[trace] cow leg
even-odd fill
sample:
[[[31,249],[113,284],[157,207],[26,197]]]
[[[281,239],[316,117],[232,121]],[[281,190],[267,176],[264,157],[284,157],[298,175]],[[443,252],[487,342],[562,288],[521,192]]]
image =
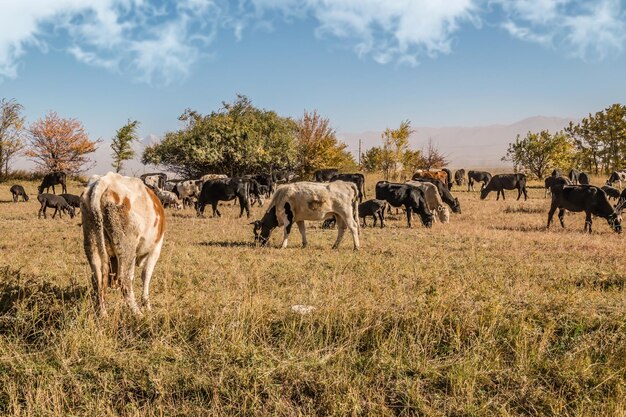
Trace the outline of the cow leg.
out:
[[[109,274],[109,264],[108,259],[103,259],[98,250],[98,246],[97,241],[99,237],[95,234],[98,233],[92,228],[84,237],[84,249],[88,259],[92,272],[92,284],[94,292],[93,294],[94,300],[98,314],[102,317],[107,315],[105,300],[106,289],[104,280]],[[82,221],[91,221],[86,219],[85,219]]]
[[[504,190],[501,190],[502,198],[503,196],[503,201],[505,201],[505,195]]]
[[[221,217],[221,214],[218,209],[218,202],[214,202],[212,203],[213,217],[215,217],[217,213],[218,218],[219,217]]]
[[[52,186],[53,194],[56,194],[55,190],[55,186],[53,184]]]
[[[135,261],[135,257],[129,257],[126,255],[118,257],[118,278],[120,282],[123,296],[128,306],[136,316],[141,317],[142,313],[137,305],[133,288]],[[122,252],[130,253],[130,248],[128,248]]]
[[[343,238],[345,231],[347,227],[343,216],[336,215],[336,222],[338,230],[338,233],[337,238],[335,242],[332,247],[332,249],[337,249]]]
[[[592,231],[592,216],[590,211],[586,212],[585,226],[585,230],[589,230],[588,231],[591,235]]]
[[[307,247],[308,243],[306,235],[305,222],[303,221],[298,221],[297,224],[298,228],[302,238],[302,246],[303,248]]]
[[[411,221],[412,219],[412,214],[411,207],[407,206],[406,208],[407,220],[409,229],[410,228],[412,227]]]
[[[55,207],[55,210],[52,216],[53,220],[58,212],[61,219],[62,218],[61,216],[61,212],[60,212],[58,207]]]
[[[527,193],[526,187],[524,187],[523,186],[522,191],[524,195],[524,201],[527,201],[528,198]]]
[[[380,210],[378,213],[379,221],[380,219],[381,229],[384,227],[384,210]]]
[[[366,216],[363,216],[362,219],[362,227],[366,228],[367,227],[366,222]],[[376,225],[376,217],[374,217],[374,228]]]
[[[151,306],[149,298],[149,289],[150,283],[155,266],[160,255],[163,240],[162,240],[145,259],[143,268],[142,273],[142,304],[145,309],[149,311],[151,310]]]
[[[553,216],[556,210],[556,205],[552,204],[548,214],[548,219],[546,228],[548,229],[550,226],[553,219]]]
[[[565,228],[564,220],[565,210],[566,209],[561,208],[558,215],[560,223],[563,229],[564,228]]]

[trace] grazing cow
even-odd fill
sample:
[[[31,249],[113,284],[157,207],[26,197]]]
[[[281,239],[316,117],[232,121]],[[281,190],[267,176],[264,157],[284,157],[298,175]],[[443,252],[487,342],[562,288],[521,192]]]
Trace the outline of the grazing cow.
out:
[[[355,251],[359,249],[359,227],[357,219],[357,203],[358,189],[354,183],[341,181],[336,181],[331,183],[323,184],[312,182],[301,182],[278,187],[271,200],[268,209],[262,219],[253,222],[255,239],[263,245],[267,245],[272,230],[279,226],[284,226],[284,236],[281,248],[286,248],[290,231],[294,223],[297,225],[301,234],[303,247],[307,246],[306,230],[304,221],[320,221],[334,216],[337,222],[338,235],[332,249],[337,249],[347,228],[352,234]]]
[[[80,196],[72,194],[68,194],[67,193],[59,195],[64,198],[68,204],[69,205],[75,209],[80,209]]]
[[[406,184],[416,187],[422,190],[425,200],[430,211],[436,214],[435,219],[437,219],[443,224],[449,223],[450,213],[449,208],[444,204],[439,193],[438,187],[432,183],[424,181],[407,181]]]
[[[608,198],[619,199],[621,195],[621,193],[619,189],[606,185],[605,185],[600,188],[604,191]]]
[[[375,219],[373,225],[375,228],[378,218],[380,221],[380,227],[383,228],[384,226],[384,216],[385,208],[387,205],[386,201],[376,199],[372,199],[362,203],[358,205],[358,215],[362,220],[362,226],[367,228],[366,221],[366,216],[371,216]]]
[[[568,177],[572,184],[573,185],[578,185],[579,179],[579,177],[581,173],[582,172],[576,169],[571,169],[569,172]]]
[[[319,169],[314,172],[314,178],[316,182],[328,182],[335,176],[339,174],[339,173],[338,169]]]
[[[431,171],[423,170],[417,170],[413,175],[411,179],[415,181],[418,180],[427,180],[434,179],[442,181],[446,186],[448,183],[448,172],[441,170],[436,170]]]
[[[29,201],[29,197],[26,193],[24,188],[20,185],[13,185],[10,189],[11,194],[12,192],[13,203],[17,203],[20,196],[22,197],[22,201],[26,202]]]
[[[442,168],[441,170],[447,173],[447,186],[449,190],[451,190],[453,186],[454,183],[452,173],[448,168]]]
[[[468,173],[468,191],[475,191],[474,186],[475,183],[482,182],[481,189],[482,190],[492,178],[492,174],[488,172],[484,171],[477,171],[469,170]]]
[[[586,185],[557,186],[552,189],[552,202],[548,217],[547,228],[549,228],[553,218],[554,212],[559,209],[558,216],[562,227],[564,227],[564,218],[565,210],[573,212],[579,212],[584,211],[586,215],[584,231],[592,232],[592,215],[605,218],[611,227],[616,232],[621,233],[621,218],[618,213],[610,204],[604,191],[598,187]]]
[[[464,169],[460,169],[455,172],[454,177],[455,181],[458,186],[460,186],[464,183],[466,171]]]
[[[608,185],[612,186],[614,182],[619,182],[619,187],[621,190],[622,186],[622,181],[626,181],[626,171],[614,171],[610,176],[606,183]]]
[[[460,214],[461,212],[461,208],[459,200],[453,196],[446,186],[442,181],[435,179],[421,179],[416,181],[426,182],[430,183],[436,186],[439,192],[441,199],[449,206],[453,213]]]
[[[420,189],[407,184],[390,183],[386,181],[381,181],[376,184],[376,199],[387,201],[391,206],[396,207],[404,206],[406,210],[408,227],[411,227],[412,212],[418,212],[422,222],[425,227],[430,228],[433,222],[433,214],[429,209],[425,199],[424,194]]]
[[[281,170],[276,170],[272,172],[272,181],[276,184],[280,184],[289,183],[293,181],[299,177],[294,171],[287,169],[283,169]]]
[[[133,288],[134,271],[135,265],[142,269],[142,303],[146,310],[150,310],[149,287],[153,271],[160,254],[164,238],[166,223],[164,209],[155,193],[139,179],[123,176],[110,172],[103,177],[93,176],[81,196],[81,212],[84,241],[84,249],[92,271],[92,281],[98,313],[106,316],[105,296],[107,287],[116,287],[120,285],[127,305],[135,315],[142,316],[142,312],[137,305]]]
[[[144,183],[144,184],[153,189],[164,189],[167,181],[167,175],[164,173],[147,173],[140,176],[140,178]]]
[[[40,218],[43,213],[44,220],[47,218],[46,213],[46,208],[54,208],[55,210],[52,216],[53,220],[58,212],[60,218],[62,218],[62,212],[66,212],[72,219],[75,215],[75,211],[73,207],[71,207],[63,197],[52,194],[47,193],[43,193],[38,195],[38,201],[42,204],[38,213],[38,218]]]
[[[53,194],[56,194],[55,189],[55,185],[61,185],[62,189],[62,193],[67,193],[66,181],[66,177],[67,177],[65,172],[60,171],[46,174],[43,179],[41,184],[38,188],[38,194],[44,193],[44,188],[46,193],[48,193],[51,186],[52,188]]]
[[[578,179],[578,183],[581,185],[590,185],[590,179],[588,174],[584,172],[580,172]]]
[[[339,180],[348,182],[352,182],[357,185],[357,189],[359,190],[359,202],[361,203],[365,195],[365,178],[363,174],[357,173],[352,174],[337,174],[332,177],[329,181],[331,182]]]
[[[226,179],[212,180],[204,182],[197,204],[197,212],[199,217],[204,214],[204,209],[207,204],[211,204],[213,212],[213,216],[221,217],[221,214],[217,208],[219,201],[231,201],[237,198],[240,206],[240,213],[239,217],[242,217],[245,209],[248,219],[250,215],[250,196],[252,189],[257,182],[253,180],[241,178],[228,178]],[[255,194],[258,194],[258,187],[257,190]]]
[[[250,176],[253,179],[257,181],[259,185],[267,187],[267,191],[265,195],[268,197],[270,197],[275,188],[275,183],[273,179],[273,174],[268,174],[263,173]]]
[[[186,204],[190,205],[193,198],[198,198],[200,191],[201,182],[197,180],[186,180],[176,183],[175,191],[179,199],[181,199],[183,203],[183,208]]]
[[[570,185],[572,184],[569,178],[562,176],[555,177],[553,176],[548,176],[544,181],[544,185],[545,189],[544,198],[546,198],[549,192],[551,192],[552,187],[559,185]]]
[[[178,210],[182,210],[183,206],[182,202],[174,192],[169,191],[162,189],[157,188],[153,190],[161,202],[164,208],[173,207]]]
[[[527,200],[526,181],[526,174],[517,174],[499,174],[494,176],[484,188],[482,188],[480,197],[483,201],[491,191],[497,191],[497,199],[498,201],[501,193],[504,201],[505,199],[504,190],[509,190],[518,189],[518,195],[517,200],[519,200],[523,192],[524,200]]]

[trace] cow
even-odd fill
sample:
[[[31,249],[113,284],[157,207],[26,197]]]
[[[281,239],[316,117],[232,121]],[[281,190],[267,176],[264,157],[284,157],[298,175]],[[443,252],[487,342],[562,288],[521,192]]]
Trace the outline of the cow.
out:
[[[373,226],[376,227],[377,219],[381,220],[380,221],[380,227],[383,228],[384,226],[384,215],[385,209],[387,205],[386,201],[375,199],[370,199],[358,205],[358,217],[362,219],[362,226],[367,228],[366,219],[367,216],[372,216],[374,220]]]
[[[22,197],[22,201],[25,202],[29,201],[29,196],[27,195],[23,186],[19,185],[15,184],[17,185],[13,185],[10,189],[11,194],[12,192],[12,198],[14,203],[17,203],[20,196]]]
[[[454,183],[452,173],[450,169],[446,168],[442,168],[441,170],[447,173],[447,186],[449,190],[451,190],[453,186]]]
[[[53,220],[58,212],[60,218],[62,218],[62,212],[66,212],[72,219],[75,215],[74,208],[70,206],[64,198],[58,195],[46,193],[38,194],[38,201],[40,202],[41,206],[38,213],[38,218],[40,218],[43,213],[44,220],[47,218],[46,213],[46,208],[54,208],[55,210],[52,216]]]
[[[319,169],[314,172],[314,178],[316,182],[328,182],[335,176],[339,174],[339,173],[338,169],[331,168],[333,169]]]
[[[559,185],[571,185],[572,183],[568,177],[562,176],[555,177],[553,176],[549,176],[544,180],[544,184],[545,190],[544,197],[545,199],[550,191],[551,193],[552,187]]]
[[[481,189],[481,193],[480,197],[483,201],[491,191],[497,191],[497,199],[498,201],[501,193],[504,201],[505,199],[504,190],[509,190],[518,189],[518,195],[517,199],[518,201],[523,193],[524,199],[527,200],[526,181],[526,175],[518,173],[516,174],[498,174],[493,177],[485,187]]]
[[[453,213],[460,214],[461,212],[461,208],[459,200],[453,196],[446,186],[442,181],[435,179],[420,179],[416,181],[426,182],[430,183],[436,186],[439,192],[441,199],[445,203],[449,206]]]
[[[158,189],[154,189],[154,192],[157,196],[161,202],[164,208],[173,207],[178,210],[182,210],[183,206],[182,202],[174,192],[169,191],[162,189],[156,188]]]
[[[559,177],[564,175],[563,171],[561,170],[562,169],[556,168],[552,171],[551,176],[554,177]]]
[[[254,187],[254,184],[259,184],[253,180],[235,177],[231,178],[206,181],[203,185],[198,200],[196,207],[198,216],[204,215],[204,209],[207,204],[211,204],[213,212],[213,216],[221,217],[221,214],[217,208],[219,201],[231,201],[237,198],[240,206],[240,213],[239,217],[242,217],[245,209],[248,219],[250,215],[250,200],[251,186]]]
[[[182,199],[183,207],[190,204],[193,198],[197,199],[200,193],[200,186],[202,185],[201,181],[197,180],[185,180],[177,183],[175,189],[174,189],[179,199]]]
[[[469,170],[468,173],[468,191],[475,191],[474,186],[475,182],[482,182],[481,189],[482,190],[492,178],[492,174],[488,172],[484,171],[479,171]]]
[[[421,189],[424,195],[425,200],[430,211],[436,214],[435,219],[437,219],[443,224],[449,223],[450,214],[450,210],[443,202],[439,193],[438,187],[432,183],[424,181],[408,181],[405,183]]]
[[[448,172],[441,170],[433,171],[421,170],[417,170],[413,175],[411,179],[415,181],[415,180],[430,179],[434,179],[442,181],[447,187],[448,181]]]
[[[588,174],[584,172],[580,172],[578,179],[578,183],[581,185],[590,185],[590,179]]]
[[[139,177],[144,183],[144,184],[153,189],[164,189],[167,181],[167,175],[164,173],[145,173]]]
[[[335,174],[329,181],[331,182],[339,180],[343,181],[352,182],[357,185],[359,192],[359,202],[360,204],[365,196],[365,175],[358,173],[352,174]]]
[[[567,186],[557,186],[552,189],[552,203],[548,215],[548,220],[546,228],[549,228],[555,212],[558,207],[559,210],[558,217],[563,228],[565,227],[564,222],[565,209],[572,212],[579,212],[584,211],[586,215],[584,231],[592,232],[592,215],[604,218],[615,232],[621,233],[621,217],[616,209],[613,208],[609,202],[607,196],[603,190],[597,187],[588,185],[571,185]]]
[[[97,311],[102,317],[107,315],[105,301],[106,287],[116,287],[120,285],[126,302],[132,313],[139,317],[144,315],[136,303],[133,286],[135,264],[142,269],[142,305],[147,310],[151,310],[149,295],[149,288],[154,268],[159,258],[165,235],[166,221],[163,206],[154,192],[139,179],[123,176],[110,172],[102,177],[96,176],[92,177],[81,195],[81,213],[85,252],[92,271],[92,281]]]
[[[324,184],[313,182],[300,182],[281,186],[277,188],[262,219],[253,221],[255,241],[260,242],[263,246],[267,245],[272,230],[279,226],[284,226],[284,235],[281,247],[286,249],[291,228],[295,222],[301,234],[303,247],[308,246],[304,221],[320,221],[334,216],[337,222],[338,234],[332,249],[338,249],[346,229],[350,230],[353,238],[354,250],[358,250],[360,246],[359,237],[359,225],[357,219],[357,205],[358,189],[354,183],[341,181],[337,181]]]
[[[613,198],[614,199],[619,199],[621,195],[621,193],[619,189],[606,185],[605,185],[600,188],[605,192],[605,193],[609,199]]]
[[[463,185],[463,184],[465,180],[465,176],[466,172],[465,169],[460,169],[456,171],[454,175],[454,179],[457,185],[459,186]]]
[[[43,178],[42,182],[38,188],[38,194],[44,193],[44,188],[46,193],[48,193],[51,186],[52,188],[53,194],[56,194],[55,185],[61,185],[62,189],[62,193],[67,193],[66,180],[67,176],[65,172],[60,171],[46,174]]]
[[[228,176],[223,174],[207,174],[205,175],[204,175],[197,181],[201,181],[200,187],[204,182],[213,180],[226,179],[228,178]]]
[[[573,185],[578,185],[579,179],[579,177],[581,173],[582,172],[576,169],[571,169],[569,172],[568,177],[572,184]]]
[[[376,199],[387,201],[391,206],[396,207],[404,206],[406,210],[408,227],[412,227],[411,221],[413,212],[419,213],[422,222],[425,227],[430,228],[433,222],[433,214],[429,209],[425,199],[424,194],[420,189],[407,184],[390,183],[386,181],[379,181],[376,185]]]
[[[68,194],[66,193],[64,194],[60,194],[60,196],[64,198],[68,204],[69,205],[75,209],[80,209],[80,196],[72,194]]]
[[[298,175],[293,171],[289,169],[283,169],[279,170],[272,171],[272,181],[276,184],[280,184],[289,183],[293,181],[298,178]]]
[[[622,181],[626,181],[626,171],[614,171],[610,176],[606,183],[606,185],[612,186],[614,182],[619,182],[619,187],[621,190],[622,186]]]
[[[269,198],[275,189],[275,183],[273,179],[273,175],[271,174],[262,173],[260,174],[251,175],[250,177],[258,182],[259,185],[267,187],[267,191],[266,196]]]

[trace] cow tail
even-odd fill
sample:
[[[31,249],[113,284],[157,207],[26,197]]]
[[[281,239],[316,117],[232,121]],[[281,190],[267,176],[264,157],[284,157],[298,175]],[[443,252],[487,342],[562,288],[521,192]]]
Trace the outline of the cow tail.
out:
[[[356,187],[355,183],[353,188],[355,192],[354,196],[352,200],[353,212],[353,217],[357,225],[357,231],[359,227],[358,212],[358,208],[359,194],[360,192],[357,186]]]

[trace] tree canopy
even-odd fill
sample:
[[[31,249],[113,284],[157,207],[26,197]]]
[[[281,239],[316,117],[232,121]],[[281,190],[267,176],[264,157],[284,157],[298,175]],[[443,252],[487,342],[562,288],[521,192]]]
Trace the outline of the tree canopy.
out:
[[[516,169],[523,169],[540,179],[544,178],[548,172],[556,168],[565,169],[571,166],[574,148],[572,143],[562,131],[552,135],[548,130],[543,130],[538,133],[528,132],[526,136],[522,138],[518,135],[516,141],[509,144],[506,156],[501,159],[507,161],[511,161]]]
[[[131,121],[129,120],[126,124],[116,131],[116,135],[114,136],[111,144],[111,148],[113,152],[113,160],[112,165],[118,174],[121,170],[124,162],[135,157],[135,151],[132,146],[133,142],[138,141],[137,132],[137,128],[139,124],[138,120]]]
[[[23,137],[24,125],[24,118],[22,115],[23,106],[14,100],[7,100],[3,98],[0,101],[0,174],[4,168],[5,174],[8,174],[10,160],[24,147]]]

